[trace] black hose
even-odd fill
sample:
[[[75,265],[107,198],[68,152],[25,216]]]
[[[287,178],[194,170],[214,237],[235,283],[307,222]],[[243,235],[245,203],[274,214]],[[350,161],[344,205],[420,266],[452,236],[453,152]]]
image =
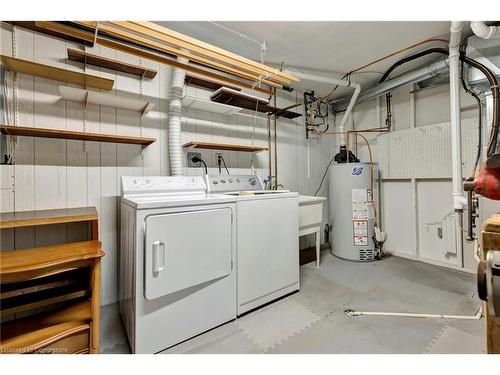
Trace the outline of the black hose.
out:
[[[493,108],[492,125],[489,142],[488,143],[487,154],[488,158],[495,154],[496,148],[498,141],[498,131],[500,119],[499,103],[500,99],[500,93],[497,80],[494,74],[485,66],[477,61],[470,58],[466,56],[461,56],[461,59],[466,63],[481,71],[486,77],[490,85],[492,94],[493,102]]]
[[[399,60],[390,67],[383,75],[379,80],[379,84],[385,81],[389,77],[390,73],[394,70],[399,66],[424,56],[434,53],[438,53],[448,55],[448,50],[441,48],[430,48],[417,53]],[[392,96],[390,92],[386,94],[386,117],[385,124],[387,129],[390,129],[392,126],[392,121],[391,98]]]
[[[413,55],[409,56],[406,57],[398,61],[391,66],[384,74],[380,79],[379,82],[380,83],[384,82],[387,79],[391,72],[399,66],[416,59],[433,53],[438,53],[442,54],[447,55],[449,54],[448,50],[447,50],[443,48],[429,48],[431,49],[424,50]]]
[[[488,144],[487,153],[488,158],[495,154],[498,138],[500,118],[500,102],[500,92],[497,80],[494,74],[484,65],[462,54],[459,59],[468,64],[481,71],[487,78],[491,88],[493,103],[492,127]],[[432,53],[439,53],[445,55],[449,55],[449,50],[442,48],[431,48],[402,59],[393,64],[384,74],[379,81],[380,83],[386,80],[391,72],[400,65]],[[390,93],[386,94],[387,112],[386,124],[390,127],[392,114],[390,108],[391,102]]]
[[[462,58],[461,69],[461,76],[460,78],[463,89],[476,100],[478,109],[478,142],[476,159],[474,165],[473,172],[471,177],[474,178],[475,173],[477,169],[481,155],[482,141],[482,114],[481,101],[478,95],[472,90],[468,87],[465,81],[464,74],[464,62]]]

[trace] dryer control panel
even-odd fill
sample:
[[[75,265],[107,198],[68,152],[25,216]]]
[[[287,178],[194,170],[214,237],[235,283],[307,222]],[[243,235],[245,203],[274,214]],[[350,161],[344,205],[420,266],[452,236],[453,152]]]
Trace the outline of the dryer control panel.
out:
[[[140,194],[163,193],[188,192],[206,192],[206,186],[203,177],[199,176],[122,176],[122,195]]]
[[[208,189],[207,191],[211,193],[233,192],[240,191],[257,191],[264,190],[264,186],[259,176],[255,175],[206,175],[206,182]]]

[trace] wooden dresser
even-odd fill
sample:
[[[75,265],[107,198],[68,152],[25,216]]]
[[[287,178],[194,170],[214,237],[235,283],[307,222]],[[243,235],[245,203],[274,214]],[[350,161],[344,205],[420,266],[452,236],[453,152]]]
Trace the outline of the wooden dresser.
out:
[[[98,216],[95,207],[7,213],[0,214],[0,229],[77,222],[89,222],[90,240],[4,252],[0,253],[1,312],[0,353],[99,353],[100,275],[100,258],[104,255],[98,237]]]

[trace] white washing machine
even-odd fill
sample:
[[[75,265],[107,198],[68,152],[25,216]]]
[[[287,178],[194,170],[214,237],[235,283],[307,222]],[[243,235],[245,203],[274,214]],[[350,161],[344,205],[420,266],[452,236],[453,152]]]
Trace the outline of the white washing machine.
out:
[[[237,249],[237,287],[238,315],[242,314],[299,289],[298,193],[285,190],[265,190],[259,177],[254,175],[206,175],[208,192],[216,196],[220,194],[236,197]]]
[[[119,293],[120,311],[133,353],[155,353],[236,318],[236,272],[235,265],[236,227],[234,219],[235,208],[235,198],[227,195],[207,195],[203,177],[163,177],[122,177],[123,196],[121,203],[121,242],[119,272]]]

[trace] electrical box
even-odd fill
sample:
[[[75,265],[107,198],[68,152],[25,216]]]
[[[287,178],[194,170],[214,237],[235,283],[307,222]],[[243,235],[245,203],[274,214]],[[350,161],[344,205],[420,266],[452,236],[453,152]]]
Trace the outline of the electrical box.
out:
[[[201,153],[197,152],[188,152],[187,155],[187,166],[189,167],[193,167],[198,168],[202,166],[201,163],[202,162],[196,162],[196,163],[192,161],[192,158],[197,157],[201,158]]]

